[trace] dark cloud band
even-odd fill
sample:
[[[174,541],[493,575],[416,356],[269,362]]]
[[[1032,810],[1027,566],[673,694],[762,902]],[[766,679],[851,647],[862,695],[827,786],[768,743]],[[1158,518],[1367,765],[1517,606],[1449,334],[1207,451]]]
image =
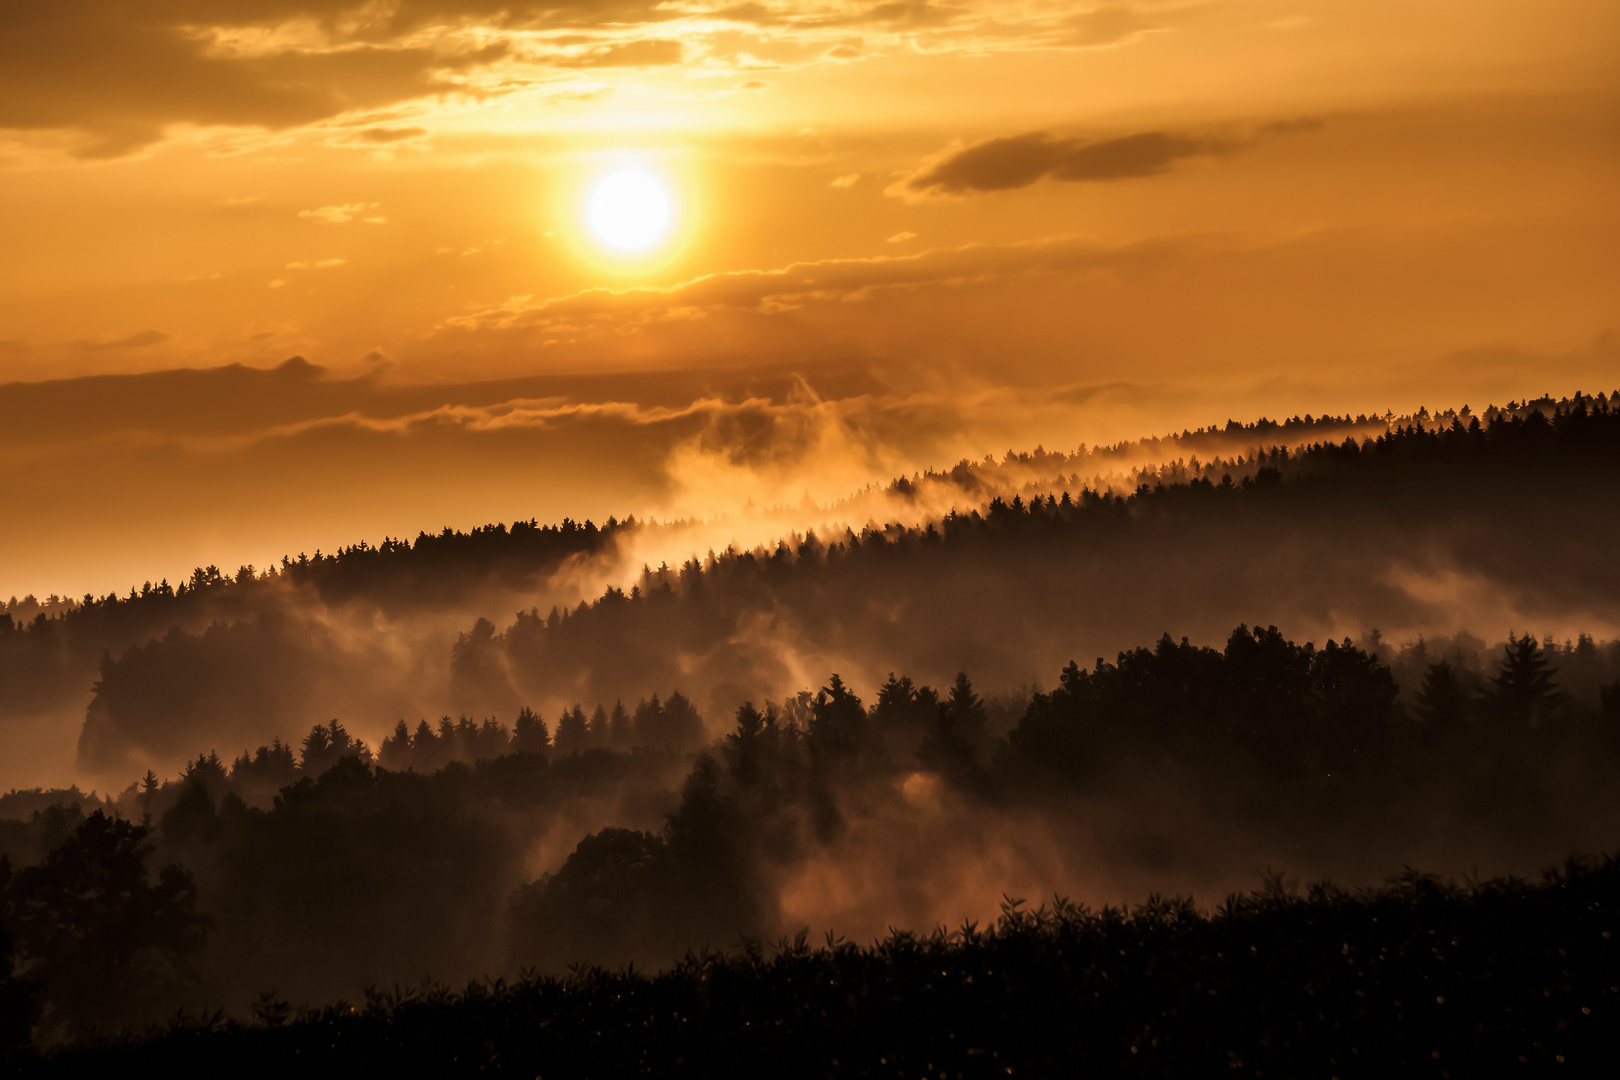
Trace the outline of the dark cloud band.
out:
[[[1163,132],[1147,132],[1094,142],[1057,137],[1043,131],[991,139],[965,148],[931,162],[903,182],[903,188],[913,193],[961,194],[1022,188],[1048,177],[1062,181],[1108,181],[1151,176],[1165,172],[1179,160],[1226,149],[1228,144]]]
[[[79,152],[88,157],[116,156],[157,140],[166,126],[179,123],[244,125],[280,128],[318,121],[358,109],[382,107],[454,87],[452,76],[506,59],[513,53],[508,40],[485,41],[474,47],[450,35],[431,47],[422,47],[414,33],[433,26],[449,30],[474,22],[510,29],[658,24],[672,17],[643,0],[551,0],[517,4],[477,0],[405,0],[380,14],[350,0],[183,0],[179,3],[132,5],[113,0],[10,0],[0,6],[0,129],[72,129],[91,136]],[[321,47],[290,47],[245,53],[221,46],[221,33],[248,28],[266,30],[300,18],[315,18],[327,43]],[[666,41],[631,41],[577,56],[565,54],[559,66],[635,66],[679,61],[679,49]]]

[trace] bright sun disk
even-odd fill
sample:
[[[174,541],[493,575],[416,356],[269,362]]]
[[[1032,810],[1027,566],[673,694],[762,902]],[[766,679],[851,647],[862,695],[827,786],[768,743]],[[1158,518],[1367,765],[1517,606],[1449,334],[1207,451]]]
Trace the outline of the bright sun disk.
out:
[[[641,250],[657,242],[667,231],[671,216],[670,198],[663,184],[647,172],[627,168],[605,176],[593,187],[588,203],[588,219],[592,230],[601,241],[611,247],[625,251]]]

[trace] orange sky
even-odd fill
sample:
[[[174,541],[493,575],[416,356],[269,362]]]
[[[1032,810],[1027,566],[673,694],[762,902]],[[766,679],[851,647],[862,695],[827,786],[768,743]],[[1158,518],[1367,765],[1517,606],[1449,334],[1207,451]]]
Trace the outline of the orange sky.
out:
[[[1620,9],[1610,0],[1074,3],[702,3],[261,0],[14,0],[0,8],[0,490],[9,526],[0,537],[0,593],[105,591],[206,563],[265,562],[285,551],[500,518],[715,513],[751,499],[830,499],[867,479],[1037,442],[1065,446],[1269,412],[1378,411],[1620,387]],[[676,207],[668,240],[633,258],[614,254],[590,234],[583,207],[596,179],[627,166],[660,178]]]

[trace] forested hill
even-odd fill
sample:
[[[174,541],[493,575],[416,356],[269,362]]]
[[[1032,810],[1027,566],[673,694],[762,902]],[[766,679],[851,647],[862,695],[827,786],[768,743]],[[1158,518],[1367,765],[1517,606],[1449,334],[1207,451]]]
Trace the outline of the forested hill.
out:
[[[937,517],[791,536],[770,547],[677,559],[578,604],[469,611],[481,594],[405,616],[280,577],[199,586],[195,593],[275,598],[200,628],[177,626],[102,658],[79,745],[81,763],[122,784],[154,771],[99,808],[69,792],[19,792],[0,803],[0,1006],[66,1039],[195,1007],[260,1013],[264,1027],[227,1031],[294,1054],[348,1013],[314,1008],[363,988],[591,964],[670,963],[688,951],[822,926],[868,941],[891,925],[922,930],[993,912],[997,895],[1133,899],[1171,891],[1217,896],[1250,884],[1261,866],[1368,885],[1409,864],[1449,873],[1527,871],[1572,851],[1605,849],[1620,818],[1620,570],[1611,555],[1620,520],[1620,412],[1585,398],[1569,405],[1170,466],[1125,492],[1080,483],[1050,455],[1000,462],[1002,490]],[[1458,890],[1416,878],[1386,895],[1315,891],[1282,946],[1255,922],[1210,920],[1183,905],[1101,931],[1111,950],[1179,966],[1201,991],[1228,949],[1322,947],[1291,985],[1348,1001],[1361,989],[1398,1013],[1438,971],[1423,954],[1401,952],[1385,989],[1333,967],[1488,917],[1495,934],[1546,904],[1560,922],[1548,949],[1581,949],[1565,885]],[[1453,955],[1491,983],[1496,1017],[1524,1016],[1536,1000],[1575,1004],[1578,964],[1488,951]],[[430,990],[438,1016],[474,1031],[507,1008],[541,1021],[586,990],[529,978],[458,999]],[[636,525],[454,541],[546,548],[560,565],[636,535]],[[1221,1010],[1137,997],[1145,1012],[1106,1030],[1225,1031]],[[897,945],[819,954],[812,969],[847,986],[853,964],[882,995]],[[776,977],[746,944],[739,959],[682,968],[704,974],[676,992]],[[376,995],[366,1022],[340,1038],[398,1040],[395,1007]],[[1093,948],[1099,924],[1082,919],[1022,955]],[[1588,904],[1613,905],[1612,865],[1569,872]],[[933,957],[979,982],[983,952],[937,947]],[[1442,1052],[1467,1061],[1470,1028],[1434,1021]],[[333,562],[411,565],[427,544]],[[1261,1062],[1284,1030],[1265,1022],[1240,1051]],[[1389,938],[1384,920],[1403,904],[1422,912],[1409,937]],[[1540,1043],[1586,1022],[1536,1013]],[[166,1046],[206,1046],[211,1036],[186,1027]],[[1268,1013],[1298,1032],[1309,1009]],[[652,1021],[632,1009],[612,1014],[621,1029]],[[627,973],[613,993],[651,992]],[[10,631],[4,649],[51,631]],[[1090,990],[1120,968],[1098,960]],[[1466,977],[1432,996],[1460,1001]],[[1219,984],[1258,1002],[1257,985]],[[1610,985],[1581,975],[1580,994]]]
[[[1072,658],[1111,654],[1121,642],[1170,632],[1217,641],[1232,618],[1359,633],[1382,627],[1466,626],[1469,616],[1486,615],[1491,635],[1528,623],[1611,627],[1620,615],[1620,573],[1607,540],[1620,521],[1620,413],[1580,403],[1568,410],[1430,430],[1405,428],[1370,441],[1317,445],[1297,454],[1279,450],[1244,461],[1254,472],[1235,483],[1223,462],[1204,464],[1185,482],[1155,483],[1125,495],[1039,488],[919,527],[892,525],[780,542],[773,550],[729,551],[644,572],[639,583],[573,609],[523,612],[503,630],[481,622],[458,643],[452,666],[462,700],[474,705],[575,697],[604,700],[678,682],[694,690],[762,697],[798,669],[838,670],[871,686],[893,669],[942,680],[960,666],[1015,685]]]
[[[650,528],[631,522],[498,525],[345,548],[336,555],[286,560],[271,572],[199,570],[180,588],[153,587],[96,599],[20,627],[0,619],[0,672],[9,688],[0,709],[12,716],[78,704],[100,675],[81,747],[81,764],[110,773],[177,761],[209,731],[226,744],[251,745],[304,729],[312,716],[338,714],[375,739],[400,719],[455,714],[515,716],[517,709],[630,698],[679,684],[705,709],[727,711],[743,695],[774,695],[808,671],[839,669],[867,683],[904,668],[941,680],[961,666],[983,671],[991,686],[1014,686],[1079,654],[1095,655],[1168,630],[1214,640],[1236,619],[1294,625],[1311,634],[1439,625],[1436,587],[1474,589],[1493,635],[1517,619],[1609,626],[1619,588],[1591,539],[1611,534],[1620,437],[1608,397],[1579,397],[1471,413],[1424,414],[1393,430],[1381,419],[1323,417],[1189,432],[1148,449],[1188,453],[1149,469],[1122,466],[1145,453],[1142,444],[1065,454],[1037,451],[894,481],[887,490],[851,498],[846,509],[881,513],[858,532],[786,535],[774,549],[732,550],[658,567],[584,605],[552,610],[545,584],[565,560],[601,555],[604,574],[621,546]],[[381,609],[385,620],[344,613],[350,601]]]
[[[10,598],[3,607],[0,630],[32,628],[48,622],[133,624],[129,616],[108,614],[121,606],[164,608],[164,617],[188,613],[180,600],[199,607],[205,594],[216,598],[230,586],[275,579],[312,587],[325,599],[366,596],[381,602],[443,599],[492,574],[520,586],[531,576],[553,568],[560,557],[593,551],[636,522],[633,516],[598,527],[590,520],[541,526],[534,520],[487,524],[463,533],[448,526],[436,533],[422,532],[412,541],[387,537],[372,545],[363,539],[332,554],[284,556],[278,565],[258,568],[246,564],[232,571],[211,565],[194,569],[188,579],[172,585],[166,580],[130,587],[128,594]],[[1284,420],[1229,421],[1221,425],[1066,452],[1010,449],[999,461],[992,454],[977,462],[964,459],[944,472],[931,470],[892,480],[884,491],[913,499],[925,488],[942,487],[964,510],[1020,494],[1020,487],[1087,486],[1094,490],[1131,489],[1148,482],[1182,482],[1228,471],[1239,478],[1264,465],[1312,458],[1314,451],[1348,440],[1364,442],[1403,432],[1442,433],[1454,426],[1470,428],[1607,410],[1609,396],[1576,394],[1571,398],[1514,402],[1476,414],[1467,408],[1393,416],[1298,416]],[[850,509],[864,500],[852,495]]]
[[[214,624],[228,625],[290,606],[339,604],[355,599],[404,616],[453,608],[491,589],[531,594],[568,558],[601,552],[618,531],[634,525],[611,520],[603,526],[566,520],[543,527],[533,520],[419,534],[414,541],[386,538],[375,546],[362,541],[329,554],[285,556],[278,565],[259,569],[247,564],[230,573],[212,565],[195,569],[187,580],[172,586],[166,579],[131,587],[127,595],[86,596],[76,601],[53,596],[44,600],[11,598],[0,617],[0,720],[42,712],[71,701],[80,708],[101,660],[160,637],[174,627],[199,630]]]

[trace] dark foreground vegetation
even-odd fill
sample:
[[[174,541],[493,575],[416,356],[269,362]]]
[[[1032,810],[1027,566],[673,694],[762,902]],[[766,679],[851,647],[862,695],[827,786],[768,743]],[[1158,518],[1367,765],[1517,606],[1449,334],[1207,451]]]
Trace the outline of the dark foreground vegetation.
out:
[[[233,1076],[346,1075],[931,1077],[1050,1076],[1469,1076],[1591,1072],[1617,1062],[1613,1033],[1620,1018],[1620,863],[1606,859],[1550,871],[1537,883],[1505,878],[1461,887],[1412,872],[1377,890],[1351,892],[1324,884],[1293,894],[1279,882],[1202,914],[1189,901],[1153,899],[1134,909],[1091,910],[1060,901],[1032,912],[1010,902],[994,927],[922,936],[899,932],[874,945],[749,942],[731,953],[694,955],[658,975],[580,967],[567,976],[369,991],[363,1003],[296,1012],[270,996],[260,1001],[254,1023],[210,1017],[176,1019],[165,1028],[15,1061],[22,1075],[207,1074],[227,1068]]]
[[[842,680],[761,710],[745,702],[729,735],[703,745],[698,713],[679,693],[587,718],[578,706],[548,723],[525,709],[512,731],[495,721],[400,728],[381,745],[379,762],[336,721],[315,727],[295,752],[279,742],[225,764],[202,754],[176,782],[154,777],[88,815],[61,792],[18,792],[0,799],[0,917],[18,973],[4,1014],[39,1047],[93,1041],[104,1032],[142,1028],[180,1010],[244,1017],[278,999],[302,1011],[379,986],[579,968],[665,967],[693,950],[839,923],[837,911],[784,902],[802,881],[847,870],[887,884],[864,901],[892,926],[928,927],[1005,888],[1005,855],[1035,841],[1034,878],[1055,892],[1066,880],[1091,888],[1110,868],[1179,890],[1273,858],[1373,881],[1404,863],[1530,867],[1568,850],[1601,850],[1620,830],[1620,695],[1614,646],[1547,647],[1525,634],[1505,644],[1485,671],[1404,649],[1400,665],[1420,682],[1406,701],[1388,663],[1352,643],[1295,644],[1273,629],[1237,627],[1222,651],[1169,640],[1062,673],[1054,690],[1032,694],[1002,732],[964,674],[945,693],[891,675],[868,705]],[[1473,919],[1559,918],[1576,880],[1586,903],[1599,904],[1617,873],[1608,863],[1533,889],[1509,881],[1462,893],[1417,878],[1376,897],[1317,890],[1307,901],[1245,900],[1209,923],[1182,906],[1092,918],[1063,907],[1032,923],[1009,916],[993,935],[916,946],[964,979],[1005,949],[1035,970],[1125,933],[1158,994],[1222,984],[1236,927],[1279,950],[1277,920],[1300,918],[1353,953],[1410,972],[1505,962],[1451,943]],[[766,994],[792,965],[762,968],[747,956],[640,989],[606,992],[598,975],[567,991],[529,980],[521,991],[474,994],[454,1008],[504,1011],[591,1000],[618,1024],[650,994],[764,978]],[[843,986],[847,963],[881,972],[905,953],[900,939],[868,956],[846,950],[795,961]],[[1404,925],[1376,913],[1403,904],[1436,923],[1433,956],[1387,934]],[[1581,921],[1538,929],[1569,951]],[[900,966],[869,992],[881,1002],[912,969]],[[940,890],[963,898],[941,908],[916,901]],[[1126,1018],[1146,989],[1121,983]],[[1192,1007],[1154,1004],[1136,1023]]]

